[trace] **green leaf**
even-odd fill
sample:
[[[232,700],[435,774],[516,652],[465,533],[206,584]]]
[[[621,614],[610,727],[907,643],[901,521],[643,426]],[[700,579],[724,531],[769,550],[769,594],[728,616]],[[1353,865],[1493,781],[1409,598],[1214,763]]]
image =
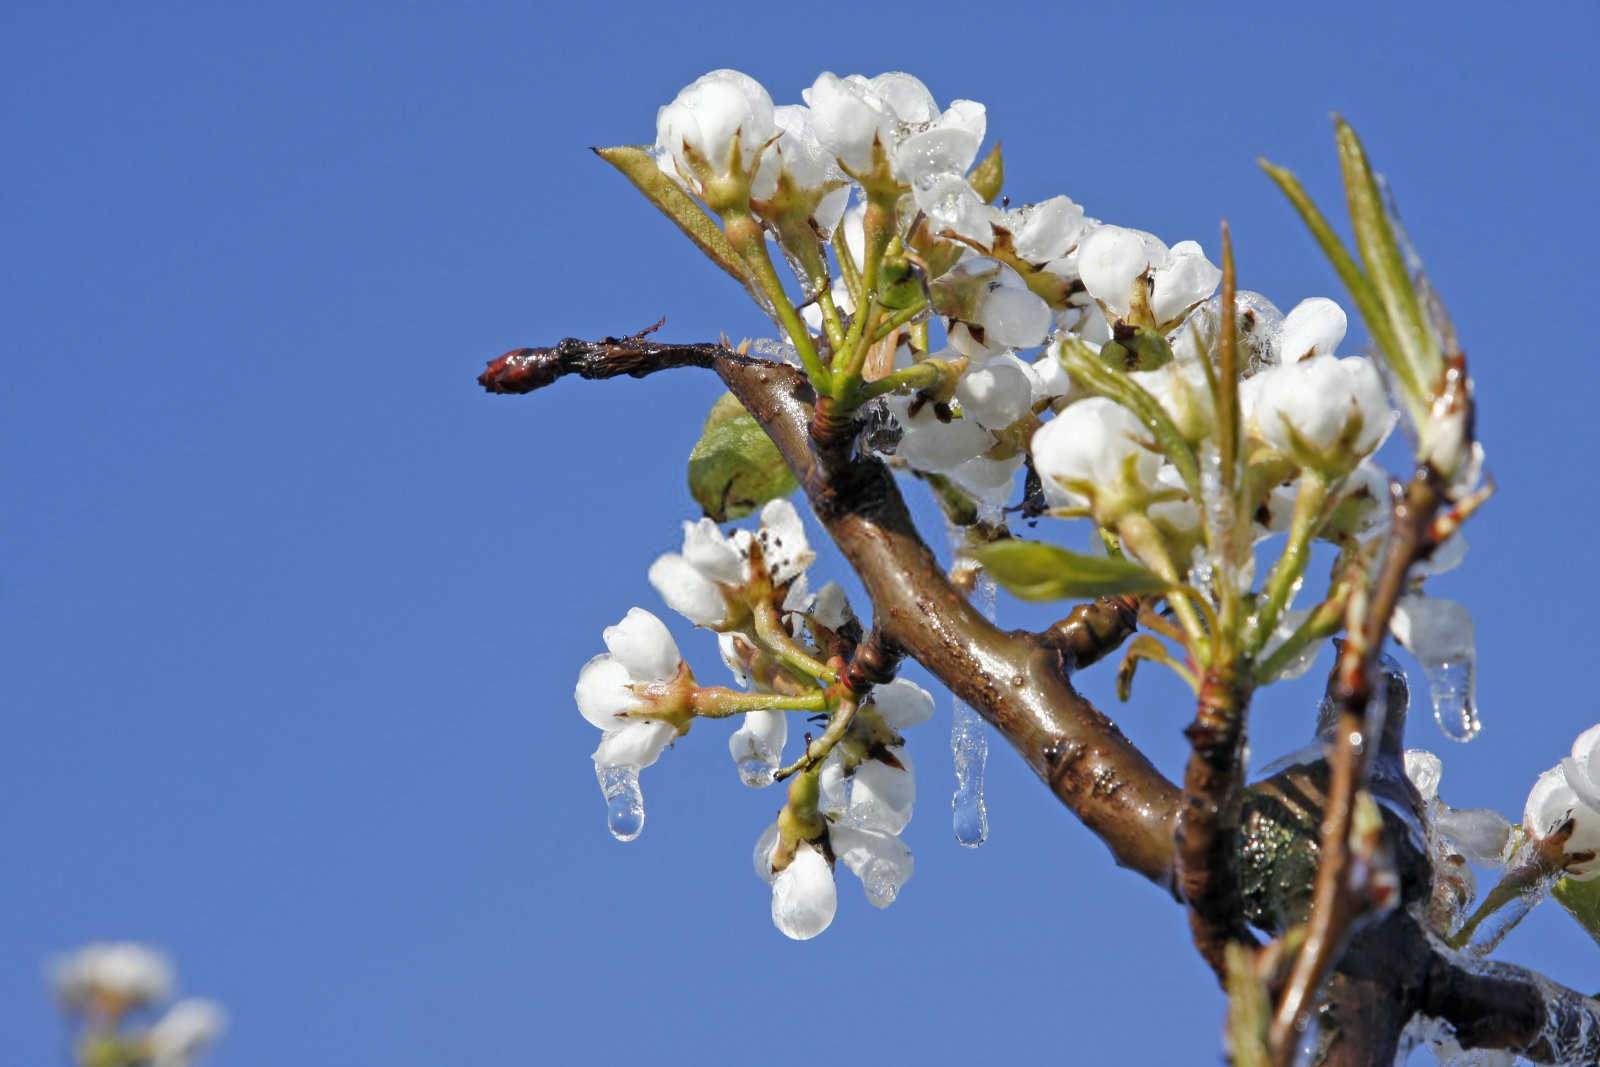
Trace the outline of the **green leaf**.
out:
[[[994,542],[974,549],[972,554],[1002,586],[1021,599],[1039,601],[1073,598],[1089,598],[1127,593],[1157,593],[1169,589],[1168,583],[1141,565],[1126,559],[1086,555],[1042,543],[1011,539]]]
[[[1443,370],[1442,359],[1422,311],[1418,295],[1407,270],[1391,220],[1362,145],[1350,125],[1336,117],[1336,136],[1353,229],[1366,272],[1384,305],[1394,329],[1397,351],[1385,352],[1391,363],[1407,375],[1423,396],[1430,392]]]
[[[1600,879],[1585,881],[1576,881],[1570,877],[1562,877],[1552,889],[1552,895],[1583,927],[1590,937],[1600,944]]]
[[[999,195],[1003,185],[1004,175],[1004,167],[1000,144],[997,142],[985,158],[981,160],[967,176],[968,183],[986,203],[994,201]]]
[[[777,447],[731,393],[725,393],[714,405],[706,418],[701,437],[689,455],[687,475],[690,492],[707,516],[720,523],[745,517],[767,502],[790,493],[799,485]]]
[[[660,171],[654,157],[647,149],[636,145],[593,149],[597,155],[615,167],[654,205],[671,220],[714,262],[743,285],[748,285],[747,275],[741,258],[717,222],[674,180]]]

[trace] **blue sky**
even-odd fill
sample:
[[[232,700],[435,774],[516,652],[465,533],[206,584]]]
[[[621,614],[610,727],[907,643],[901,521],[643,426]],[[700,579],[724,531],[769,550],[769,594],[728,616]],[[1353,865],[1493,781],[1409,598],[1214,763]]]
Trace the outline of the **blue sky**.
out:
[[[937,95],[985,101],[1019,200],[1066,193],[1099,217],[1214,246],[1219,218],[1232,221],[1242,280],[1284,306],[1334,289],[1332,275],[1252,160],[1266,153],[1336,204],[1329,111],[1348,115],[1391,182],[1473,362],[1498,496],[1472,531],[1468,563],[1439,584],[1477,612],[1484,736],[1457,747],[1417,715],[1411,742],[1443,751],[1447,801],[1519,813],[1528,786],[1597,715],[1591,686],[1596,369],[1587,272],[1596,246],[1592,6],[1542,5],[1535,20],[1476,5],[1298,7],[1024,6],[980,18],[972,6],[886,5],[863,11],[616,4],[17,4],[0,11],[0,288],[6,353],[0,429],[7,469],[0,575],[6,741],[0,748],[0,853],[8,857],[0,920],[0,1037],[14,1062],[50,1063],[63,1049],[40,974],[47,955],[93,938],[140,938],[172,952],[187,991],[221,998],[235,1019],[218,1063],[805,1062],[822,1055],[892,1062],[1214,1062],[1221,1004],[1176,908],[1110,858],[1002,747],[989,760],[990,844],[969,853],[948,832],[948,707],[910,739],[921,771],[914,878],[891,910],[873,912],[845,876],[833,929],[798,946],[774,932],[748,853],[780,801],[737,784],[720,729],[701,727],[644,776],[650,822],[635,844],[611,841],[587,756],[596,737],[571,704],[575,672],[630,604],[659,608],[643,572],[691,514],[681,466],[717,384],[694,373],[491,399],[471,382],[484,361],[511,347],[632,330],[668,315],[664,335],[689,340],[760,331],[753,308],[585,147],[651,139],[655,109],[705,69],[737,65],[789,102],[820,70],[917,72]],[[1120,709],[1103,670],[1082,684],[1173,775],[1182,764],[1183,691],[1151,671]],[[1592,989],[1595,948],[1550,907],[1514,935],[1505,954]],[[1315,685],[1263,693],[1251,727],[1260,764],[1307,739]],[[715,652],[680,629],[687,654],[711,676]]]

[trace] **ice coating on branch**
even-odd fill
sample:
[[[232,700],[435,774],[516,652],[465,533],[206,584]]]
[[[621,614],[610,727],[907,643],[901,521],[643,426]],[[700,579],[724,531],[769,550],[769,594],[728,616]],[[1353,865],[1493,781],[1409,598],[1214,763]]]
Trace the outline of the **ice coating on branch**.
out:
[[[785,936],[795,940],[807,940],[823,932],[833,920],[837,905],[836,888],[830,862],[808,841],[799,845],[791,863],[773,879],[771,911],[774,924]]]
[[[1475,700],[1475,631],[1469,611],[1457,602],[1410,593],[1397,603],[1391,623],[1391,630],[1397,641],[1418,659],[1427,680],[1436,720],[1446,736],[1457,741],[1470,741],[1481,731],[1481,722]]]

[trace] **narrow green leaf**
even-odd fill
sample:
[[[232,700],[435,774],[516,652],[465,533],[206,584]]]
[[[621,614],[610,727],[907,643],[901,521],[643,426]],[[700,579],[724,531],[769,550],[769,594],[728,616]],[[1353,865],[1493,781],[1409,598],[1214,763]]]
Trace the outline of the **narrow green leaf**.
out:
[[[992,202],[1000,195],[1004,178],[1004,167],[1001,150],[1001,145],[997,142],[990,151],[974,168],[967,177],[968,184],[977,192],[984,202]]]
[[[689,455],[687,476],[690,492],[707,516],[720,523],[744,517],[769,501],[790,493],[799,485],[776,446],[732,394],[724,394],[713,406],[705,422],[701,437]]]
[[[1552,889],[1552,895],[1583,927],[1590,937],[1600,944],[1600,879],[1585,881],[1576,881],[1569,877],[1562,877]]]
[[[615,167],[655,206],[672,221],[714,262],[743,285],[748,285],[747,275],[741,258],[717,222],[675,181],[660,171],[655,159],[647,149],[639,146],[618,146],[594,149],[597,155]]]
[[[1073,598],[1089,598],[1127,593],[1159,593],[1169,588],[1168,583],[1141,565],[1126,559],[1086,555],[1043,543],[1008,538],[973,549],[973,555],[1003,587],[1021,599],[1039,601]]]
[[[1262,159],[1257,162],[1290,201],[1329,260],[1359,310],[1378,349],[1386,355],[1398,351],[1393,325],[1378,292],[1292,172]],[[1407,402],[1417,391],[1408,367],[1394,366],[1407,392]],[[1413,414],[1421,416],[1421,410],[1414,407]]]
[[[1442,361],[1405,264],[1387,209],[1358,136],[1343,119],[1335,117],[1336,136],[1350,214],[1358,248],[1368,276],[1387,310],[1400,350],[1388,353],[1391,363],[1406,362],[1420,395],[1428,395],[1442,371]]]

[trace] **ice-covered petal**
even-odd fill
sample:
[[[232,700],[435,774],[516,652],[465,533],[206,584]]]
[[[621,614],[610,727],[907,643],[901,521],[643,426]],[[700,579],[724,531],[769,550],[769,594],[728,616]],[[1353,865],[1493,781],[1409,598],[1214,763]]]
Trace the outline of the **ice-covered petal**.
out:
[[[987,450],[994,445],[994,437],[974,420],[956,419],[947,424],[939,423],[928,411],[926,420],[913,420],[896,447],[896,455],[917,470],[947,472]]]
[[[900,731],[919,725],[931,718],[935,709],[934,697],[925,689],[907,678],[896,678],[890,682],[875,687],[871,693],[872,702],[878,713],[893,730]]]
[[[1340,305],[1328,298],[1316,297],[1301,301],[1283,318],[1278,346],[1280,363],[1293,363],[1313,356],[1334,355],[1347,330],[1347,315]]]
[[[1357,356],[1339,360],[1331,356],[1317,356],[1265,370],[1253,394],[1250,418],[1252,431],[1264,442],[1287,455],[1299,455],[1296,439],[1320,455],[1304,459],[1320,458],[1342,441],[1348,446],[1350,466],[1379,446],[1393,425],[1394,413],[1389,407],[1378,372],[1369,360]]]
[[[893,160],[895,176],[914,187],[930,185],[941,175],[963,176],[975,160],[979,145],[978,138],[967,130],[952,126],[932,128],[909,136],[896,147]]]
[[[838,583],[829,581],[819,590],[809,612],[817,622],[831,630],[837,631],[847,623],[852,615],[845,593]]]
[[[1442,806],[1435,819],[1436,830],[1450,841],[1467,860],[1480,866],[1491,867],[1503,865],[1509,857],[1513,842],[1511,823],[1498,812],[1486,808],[1458,809]]]
[[[1023,456],[1019,454],[1007,459],[994,459],[981,455],[965,461],[949,471],[948,476],[960,488],[985,505],[1003,506],[1010,496],[1015,476],[1025,462]]]
[[[1438,756],[1431,752],[1421,749],[1408,749],[1404,755],[1405,773],[1420,794],[1425,805],[1431,804],[1438,796],[1439,784],[1442,777],[1442,763]]]
[[[1050,199],[1006,212],[1002,217],[1002,223],[1011,234],[1013,249],[1020,258],[1031,263],[1042,264],[1064,257],[1076,244],[1087,228],[1083,208],[1065,196],[1057,196]]]
[[[1578,735],[1573,744],[1570,755],[1562,764],[1570,786],[1585,804],[1600,812],[1600,724],[1587,729]]]
[[[1027,348],[1039,345],[1048,334],[1052,324],[1052,316],[1048,304],[1025,286],[997,283],[992,284],[980,302],[976,314],[977,324],[983,326],[986,344],[1017,348]]]
[[[651,565],[647,574],[650,584],[673,610],[697,625],[712,627],[720,626],[727,620],[728,604],[722,589],[699,568],[682,555],[669,553],[658,557]]]
[[[779,842],[780,829],[775,820],[760,835],[753,851],[752,860],[756,875],[770,885],[776,876],[772,868],[773,857]]]
[[[1034,397],[1036,403],[1042,400],[1052,400],[1070,396],[1074,389],[1072,381],[1058,357],[1051,350],[1045,355],[1031,364],[1039,384],[1038,391]]]
[[[869,80],[870,89],[900,123],[911,126],[933,122],[940,115],[935,99],[924,83],[917,77],[906,72],[892,71],[880,74]]]
[[[1221,279],[1221,270],[1207,260],[1200,245],[1193,241],[1182,241],[1172,247],[1166,260],[1153,270],[1150,303],[1151,312],[1157,322],[1167,322],[1180,316],[1188,308],[1208,298],[1215,290]]]
[[[669,723],[650,720],[636,720],[605,733],[592,758],[597,767],[631,767],[637,770],[651,766],[676,735],[676,729]]]
[[[1101,226],[1086,236],[1080,244],[1077,256],[1077,266],[1085,287],[1092,297],[1106,306],[1116,317],[1125,318],[1130,312],[1133,287],[1136,280],[1156,263],[1165,259],[1167,251],[1160,241],[1143,232],[1115,226]]]
[[[990,209],[965,178],[953,173],[934,176],[912,187],[917,205],[926,215],[932,231],[937,234],[951,232],[987,248],[993,241]]]
[[[726,173],[734,142],[740,144],[742,165],[747,171],[756,164],[759,151],[775,135],[772,101],[759,82],[739,72],[725,69],[705,74],[679,92],[674,101],[657,112],[657,149],[670,154],[682,169],[691,172],[686,149],[701,156],[716,173]]]
[[[1062,482],[1086,482],[1098,487],[1118,488],[1122,485],[1124,465],[1131,457],[1135,477],[1143,486],[1151,485],[1161,464],[1158,456],[1139,444],[1146,432],[1136,416],[1108,398],[1092,397],[1073,403],[1035,432],[1031,441],[1031,453],[1047,499],[1056,504],[1083,506],[1087,501],[1075,491],[1065,487]]]
[[[904,768],[896,768],[877,760],[866,760],[856,768],[850,791],[849,819],[855,825],[894,834],[900,833],[910,821],[915,799],[915,777],[911,761],[903,746],[894,746],[888,750]]]
[[[802,95],[812,114],[813,125],[820,142],[838,161],[851,170],[861,172],[871,168],[874,141],[881,141],[886,151],[892,149],[895,116],[879,93],[873,91],[865,79],[857,76],[842,79],[825,71]]]
[[[749,685],[748,671],[750,658],[757,651],[744,635],[732,632],[726,632],[717,634],[719,653],[724,663],[733,675],[737,684],[743,687]]]
[[[807,940],[823,932],[832,921],[837,907],[836,888],[831,867],[826,858],[810,843],[802,843],[790,864],[774,878],[772,885],[772,916],[774,924],[785,936],[795,940]]]
[[[831,820],[842,819],[847,813],[850,801],[851,787],[850,779],[846,776],[845,769],[839,750],[835,749],[824,761],[819,772],[819,811]]]
[[[787,719],[782,711],[762,710],[747,713],[742,724],[730,737],[729,744],[730,753],[745,784],[755,788],[772,783],[774,772],[780,763],[782,752],[787,736]]]
[[[837,858],[860,879],[869,902],[880,909],[888,907],[914,871],[914,862],[909,848],[895,835],[844,826],[835,826],[830,829],[830,844]]]
[[[640,699],[628,688],[634,681],[627,669],[610,654],[600,654],[590,659],[580,671],[574,694],[578,708],[585,719],[600,730],[617,729],[628,721],[618,717],[641,704]]]
[[[956,395],[965,413],[987,428],[993,430],[1003,429],[1030,411],[1032,392],[1027,375],[1016,365],[1021,362],[1001,357],[966,373],[957,384]]]
[[[667,680],[675,676],[682,660],[678,648],[664,623],[656,615],[634,606],[619,623],[604,630],[602,635],[606,646],[636,682]]]

